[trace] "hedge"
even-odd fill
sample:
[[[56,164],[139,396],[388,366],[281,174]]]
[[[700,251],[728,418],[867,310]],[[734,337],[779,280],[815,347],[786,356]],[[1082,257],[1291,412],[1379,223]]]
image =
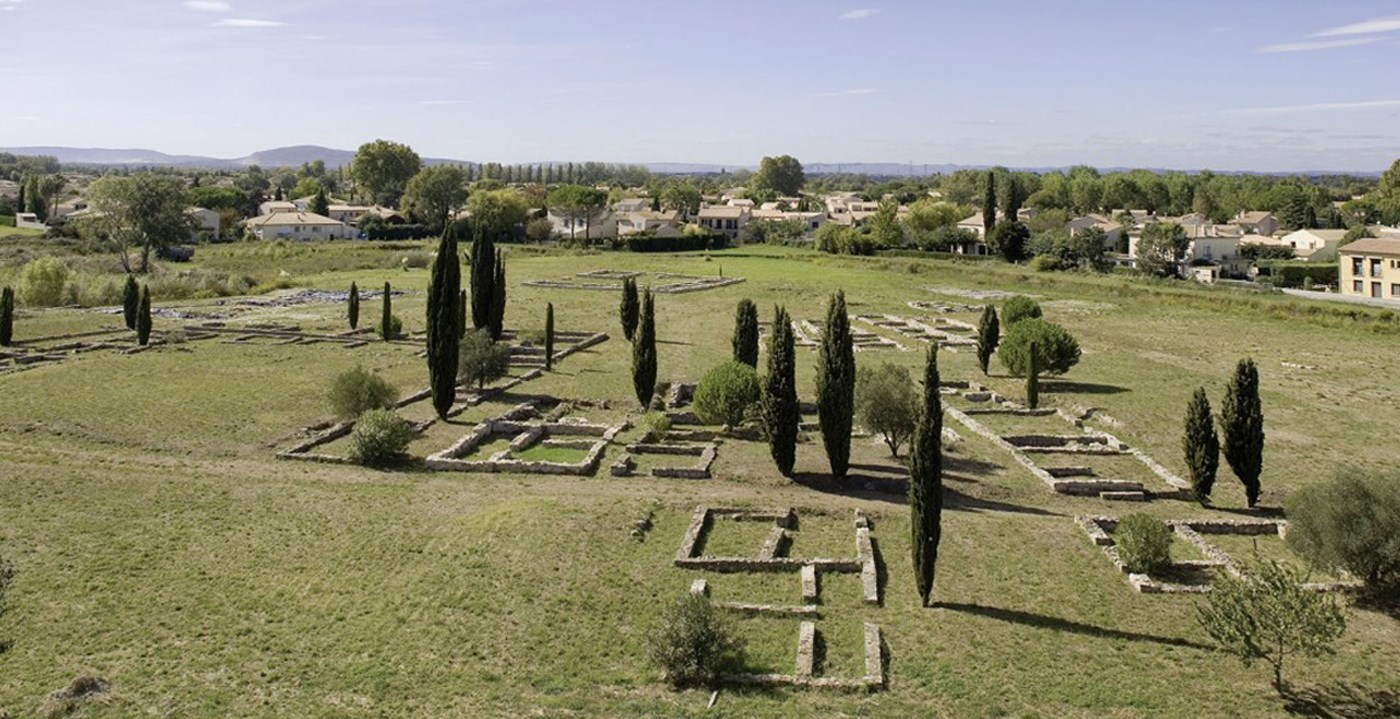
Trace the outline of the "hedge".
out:
[[[1290,288],[1303,288],[1305,278],[1311,278],[1314,285],[1322,285],[1337,286],[1339,279],[1339,265],[1335,262],[1326,263],[1299,261],[1277,261],[1258,263],[1261,277],[1267,275],[1275,287]]]
[[[436,233],[431,232],[424,224],[405,224],[403,225],[392,225],[372,226],[364,231],[368,240],[409,240],[422,239],[434,237]]]
[[[15,216],[7,215],[0,215],[0,227],[16,227],[16,220]]]
[[[725,249],[728,245],[728,237],[721,233],[705,235],[691,235],[676,237],[630,237],[626,239],[626,246],[629,251],[636,252],[680,252]]]

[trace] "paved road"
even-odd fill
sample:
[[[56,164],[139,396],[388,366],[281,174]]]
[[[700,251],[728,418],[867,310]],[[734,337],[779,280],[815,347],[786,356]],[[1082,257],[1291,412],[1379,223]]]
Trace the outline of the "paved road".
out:
[[[1400,310],[1400,300],[1391,300],[1340,294],[1292,289],[1281,289],[1285,293],[1295,297],[1335,302],[1366,305],[1389,309]]]

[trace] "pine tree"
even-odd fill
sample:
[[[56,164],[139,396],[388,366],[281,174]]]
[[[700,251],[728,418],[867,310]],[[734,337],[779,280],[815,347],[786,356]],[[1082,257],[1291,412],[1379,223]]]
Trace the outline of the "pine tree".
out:
[[[732,342],[733,360],[756,368],[759,351],[759,323],[757,306],[751,301],[746,298],[739,302],[736,312],[735,328]]]
[[[351,330],[357,329],[359,318],[360,298],[357,283],[352,281],[347,300],[347,313],[349,326]]]
[[[384,285],[382,307],[381,322],[380,326],[382,338],[387,342],[391,340],[394,335],[392,325],[391,288],[390,283],[386,281]]]
[[[977,330],[977,354],[979,365],[986,376],[990,360],[995,352],[1000,340],[1000,323],[995,307],[989,304],[984,307]]]
[[[0,346],[10,346],[13,339],[14,291],[11,287],[6,286],[0,292]]]
[[[824,448],[829,462],[833,478],[839,481],[844,479],[849,465],[854,398],[855,364],[852,339],[843,291],[838,291],[830,300],[820,347],[816,383],[817,405]]]
[[[329,216],[329,202],[326,191],[323,187],[319,187],[311,202],[308,209],[312,213],[324,216]]]
[[[657,363],[654,312],[654,297],[648,288],[642,296],[640,321],[637,334],[633,341],[633,380],[635,394],[644,410],[649,407],[655,388],[657,373]]]
[[[640,306],[636,281],[632,278],[625,278],[623,282],[622,297],[620,307],[620,316],[624,337],[629,341],[633,341],[639,320]]]
[[[503,257],[503,253],[498,250],[494,262],[495,274],[492,281],[492,298],[489,328],[494,341],[499,341],[503,333],[504,321],[507,299],[506,295],[507,289]]]
[[[140,298],[140,290],[134,277],[128,273],[123,292],[123,315],[126,327],[135,331]]]
[[[1031,342],[1028,349],[1028,364],[1026,380],[1027,406],[1031,409],[1037,409],[1039,405],[1039,377],[1041,360],[1039,356],[1039,349],[1036,342]]]
[[[459,334],[460,294],[460,268],[457,256],[457,243],[455,231],[450,223],[443,234],[432,266],[427,300],[426,317],[427,326],[426,350],[433,406],[439,417],[445,419],[455,400],[459,346],[461,338]]]
[[[800,409],[795,382],[795,340],[789,315],[783,307],[777,307],[768,346],[767,368],[762,389],[761,401],[762,417],[770,448],[770,453],[780,473],[784,476],[791,476],[795,462],[796,446],[800,420]]]
[[[554,309],[552,303],[547,303],[546,310],[545,333],[545,370],[552,370],[554,351],[554,330],[555,326]]]
[[[911,451],[909,493],[912,532],[911,545],[918,590],[923,606],[928,607],[934,582],[938,548],[941,538],[941,520],[943,505],[942,464],[942,410],[940,392],[940,377],[937,359],[938,346],[935,342],[928,350],[924,378],[923,403]]]
[[[151,305],[149,286],[145,286],[142,290],[141,299],[139,305],[136,331],[138,345],[143,346],[148,345],[152,328]]]
[[[982,212],[984,224],[984,240],[990,239],[996,224],[996,208],[995,173],[989,170],[984,177],[984,187],[983,208]]]
[[[493,287],[496,275],[495,264],[496,254],[494,243],[483,228],[477,228],[471,254],[470,281],[472,326],[476,329],[489,328],[492,314],[492,308],[495,295]]]
[[[1197,388],[1188,406],[1184,424],[1183,449],[1193,491],[1198,501],[1204,504],[1208,502],[1215,481],[1219,463],[1220,443],[1213,421],[1211,408],[1204,388]]]
[[[1224,453],[1230,467],[1245,487],[1247,504],[1251,508],[1256,506],[1261,490],[1260,479],[1265,436],[1259,391],[1257,367],[1251,358],[1240,361],[1229,385],[1222,405],[1220,419]]]

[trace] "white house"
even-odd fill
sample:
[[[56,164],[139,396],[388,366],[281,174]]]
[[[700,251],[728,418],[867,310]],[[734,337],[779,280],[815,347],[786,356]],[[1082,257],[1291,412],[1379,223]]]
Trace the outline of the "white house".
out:
[[[1288,234],[1282,237],[1281,241],[1292,247],[1296,256],[1301,259],[1312,261],[1321,261],[1330,262],[1336,259],[1338,245],[1345,236],[1347,231],[1343,229],[1303,229]]]
[[[1072,219],[1066,225],[1067,233],[1072,237],[1085,230],[1095,228],[1102,230],[1105,236],[1104,238],[1105,250],[1116,251],[1123,231],[1122,225],[1102,215],[1091,214]]]
[[[23,212],[15,214],[16,221],[15,228],[22,229],[47,230],[47,226],[41,221],[35,213]]]
[[[751,210],[745,206],[713,206],[702,207],[697,216],[698,223],[703,227],[713,232],[721,232],[727,235],[731,241],[737,239],[751,218]]]
[[[619,219],[612,211],[605,209],[589,218],[580,218],[576,221],[571,217],[549,210],[545,216],[551,223],[554,235],[566,238],[595,240],[618,237]]]
[[[194,220],[196,237],[201,233],[207,232],[217,242],[220,238],[221,218],[218,212],[204,208],[192,207],[185,212]]]
[[[343,222],[318,214],[292,211],[268,214],[247,220],[244,226],[260,240],[282,239],[299,240],[345,239],[355,236],[355,231]]]
[[[1278,230],[1279,224],[1274,215],[1267,211],[1242,211],[1232,222],[1246,234],[1272,235]]]
[[[276,200],[263,201],[259,206],[260,215],[268,215],[285,212],[295,213],[304,210],[292,202]]]

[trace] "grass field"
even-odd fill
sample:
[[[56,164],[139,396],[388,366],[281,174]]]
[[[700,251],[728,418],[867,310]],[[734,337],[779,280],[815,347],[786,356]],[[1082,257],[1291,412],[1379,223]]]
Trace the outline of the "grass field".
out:
[[[412,466],[392,472],[273,459],[331,414],[324,395],[335,373],[363,364],[408,393],[427,386],[425,365],[411,345],[286,345],[216,339],[161,347],[139,355],[99,352],[0,376],[0,554],[17,567],[7,612],[0,619],[0,707],[17,717],[35,715],[45,696],[85,672],[109,680],[112,690],[78,716],[715,716],[1178,717],[1385,716],[1400,689],[1400,620],[1357,607],[1335,657],[1291,660],[1296,697],[1283,699],[1269,687],[1267,672],[1214,651],[1195,619],[1195,597],[1137,595],[1073,521],[1074,515],[1143,511],[1165,518],[1248,516],[1240,485],[1223,465],[1214,510],[1171,499],[1131,505],[1054,494],[1000,450],[968,432],[947,458],[948,500],[934,609],[919,609],[907,556],[908,517],[902,495],[831,485],[817,437],[799,447],[796,482],[776,475],[764,444],[726,439],[710,481],[609,477],[606,468],[621,452],[609,447],[595,477],[433,473]],[[1025,292],[1045,299],[1046,315],[1079,337],[1084,359],[1067,377],[1042,382],[1043,402],[1064,407],[1097,407],[1122,424],[1104,428],[1181,474],[1180,422],[1194,387],[1205,386],[1217,406],[1236,360],[1250,355],[1259,363],[1267,434],[1262,504],[1276,509],[1291,492],[1347,466],[1380,470],[1400,461],[1392,430],[1400,421],[1400,354],[1392,315],[1229,291],[926,260],[835,258],[767,247],[674,256],[509,250],[509,328],[538,330],[552,301],[560,330],[608,331],[614,339],[565,359],[553,371],[428,432],[411,447],[417,458],[445,448],[481,420],[534,395],[608,403],[608,409],[578,407],[574,415],[612,423],[633,407],[629,346],[620,339],[613,293],[528,288],[519,283],[602,268],[744,277],[744,284],[657,300],[660,380],[694,381],[729,354],[734,305],[747,296],[767,320],[780,302],[797,318],[820,318],[829,293],[844,288],[852,313],[928,317],[908,301],[976,302],[946,291],[957,288]],[[889,649],[888,688],[872,694],[726,688],[708,711],[709,692],[670,692],[646,660],[645,643],[664,606],[704,576],[720,600],[798,603],[797,574],[715,575],[673,567],[674,553],[697,504],[798,508],[801,519],[788,555],[854,557],[853,509],[870,514],[883,577],[883,606],[864,606],[855,575],[822,576],[823,673],[852,678],[862,673],[862,622],[879,623]],[[409,331],[422,330],[427,270],[402,268],[402,257],[425,247],[309,246],[284,251],[232,245],[200,249],[195,268],[275,276],[285,268],[296,285],[326,289],[393,285],[408,292],[393,304]],[[157,304],[192,317],[226,314],[228,323],[291,322],[316,331],[344,330],[342,306],[260,306],[261,297]],[[736,617],[757,670],[792,672],[797,621]],[[16,339],[115,327],[120,317],[83,309],[20,310]],[[1024,389],[997,369],[983,379],[971,351],[940,355],[944,379],[978,379],[1013,399]],[[856,438],[854,480],[900,478],[901,466],[876,439]],[[712,553],[756,554],[769,525],[736,523],[710,538]],[[920,363],[920,348],[858,352],[857,362]],[[799,348],[799,392],[811,400],[816,351]],[[641,542],[629,530],[650,511],[656,517]],[[1261,540],[1261,552],[1288,559],[1287,548]],[[1070,427],[1054,417],[1036,420],[1057,433]],[[1100,474],[1132,471],[1109,459]],[[158,316],[157,332],[181,324]]]

